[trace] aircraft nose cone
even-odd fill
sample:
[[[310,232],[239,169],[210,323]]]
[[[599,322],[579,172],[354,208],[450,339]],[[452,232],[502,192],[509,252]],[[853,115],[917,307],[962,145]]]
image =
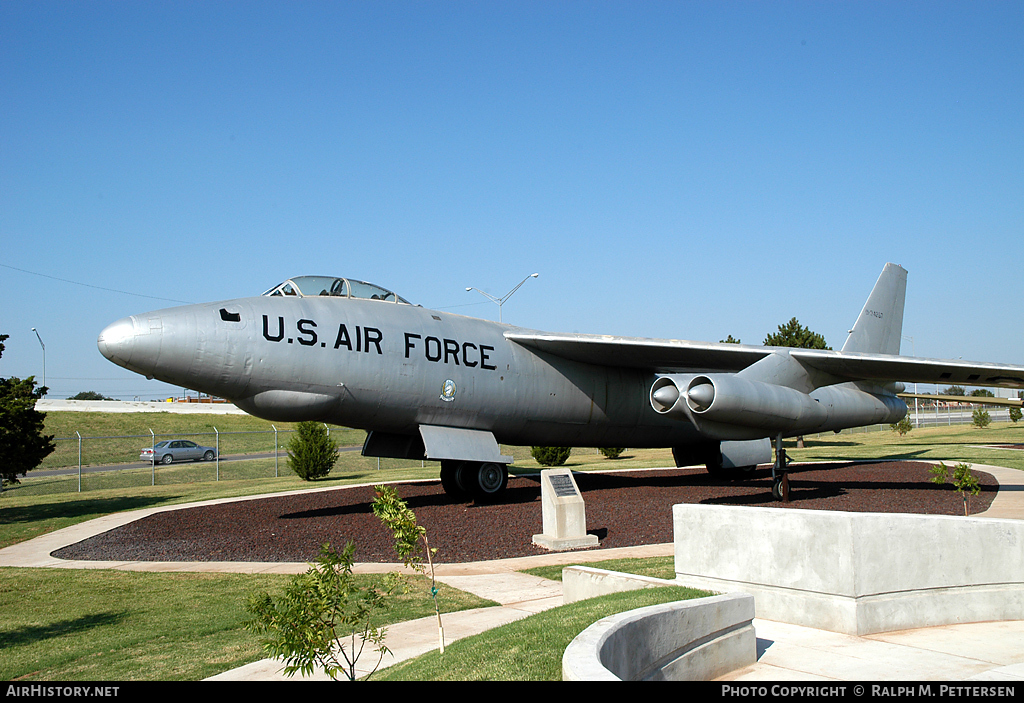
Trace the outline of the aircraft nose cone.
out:
[[[123,318],[107,326],[100,334],[97,341],[98,349],[105,358],[121,366],[126,367],[130,361],[135,342],[135,333],[134,324],[131,318]]]

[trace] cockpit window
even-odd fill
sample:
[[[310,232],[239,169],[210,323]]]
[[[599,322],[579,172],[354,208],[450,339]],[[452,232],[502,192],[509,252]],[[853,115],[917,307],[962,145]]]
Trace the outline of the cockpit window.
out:
[[[349,279],[319,276],[301,276],[289,280],[267,291],[262,295],[269,296],[291,296],[312,297],[325,296],[377,300],[407,304],[411,304],[390,291],[370,283]]]
[[[351,293],[352,297],[377,300],[389,300],[393,302],[395,298],[394,294],[386,290],[375,285],[364,282],[356,281],[351,281],[352,287]]]

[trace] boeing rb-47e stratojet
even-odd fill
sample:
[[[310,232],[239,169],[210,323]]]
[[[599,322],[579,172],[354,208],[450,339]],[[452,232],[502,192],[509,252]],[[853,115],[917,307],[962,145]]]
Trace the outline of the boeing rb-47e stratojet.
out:
[[[362,453],[368,456],[439,460],[443,485],[448,492],[492,499],[505,489],[511,457],[501,455],[498,445],[671,447],[677,465],[705,464],[712,473],[772,462],[771,442],[780,450],[783,437],[898,421],[907,413],[900,382],[943,383],[982,386],[1024,387],[1024,366],[899,357],[907,272],[901,266],[886,264],[841,351],[834,351],[575,334],[553,334],[426,309],[372,284],[339,277],[305,276],[288,280],[257,297],[172,308],[121,319],[103,330],[97,342],[103,356],[141,375],[229,399],[250,414],[272,421],[314,420],[368,430]],[[775,452],[773,494],[786,498],[785,455]]]

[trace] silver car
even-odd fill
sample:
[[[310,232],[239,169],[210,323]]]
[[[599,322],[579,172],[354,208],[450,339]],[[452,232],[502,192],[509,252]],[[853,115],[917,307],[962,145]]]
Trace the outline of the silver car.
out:
[[[197,461],[201,460],[210,461],[216,459],[216,450],[211,447],[200,446],[190,440],[166,440],[157,443],[152,447],[148,447],[141,450],[140,459],[154,463],[170,464],[174,461],[192,460]]]

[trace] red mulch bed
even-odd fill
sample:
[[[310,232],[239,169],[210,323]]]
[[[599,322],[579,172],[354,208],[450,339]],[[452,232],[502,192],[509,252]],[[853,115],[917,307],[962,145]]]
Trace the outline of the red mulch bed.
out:
[[[600,538],[600,549],[672,542],[672,504],[704,503],[844,511],[963,515],[962,499],[948,484],[940,487],[930,482],[929,465],[921,462],[838,463],[793,465],[790,472],[791,502],[782,504],[772,500],[770,470],[764,468],[739,481],[714,480],[701,468],[673,469],[602,474],[586,473],[574,475],[585,501],[588,531]],[[349,541],[355,543],[357,562],[396,562],[391,535],[372,514],[373,488],[359,487],[315,493],[255,499],[206,507],[187,508],[156,514],[54,552],[58,558],[86,560],[305,562],[315,560],[322,542],[340,546]],[[502,502],[490,505],[451,500],[442,490],[439,481],[399,484],[398,491],[426,530],[438,562],[453,563],[534,555],[547,552],[532,545],[532,535],[542,532],[539,477],[512,477]],[[998,484],[990,474],[976,471],[983,492],[971,501],[972,514],[988,508],[995,496]]]

